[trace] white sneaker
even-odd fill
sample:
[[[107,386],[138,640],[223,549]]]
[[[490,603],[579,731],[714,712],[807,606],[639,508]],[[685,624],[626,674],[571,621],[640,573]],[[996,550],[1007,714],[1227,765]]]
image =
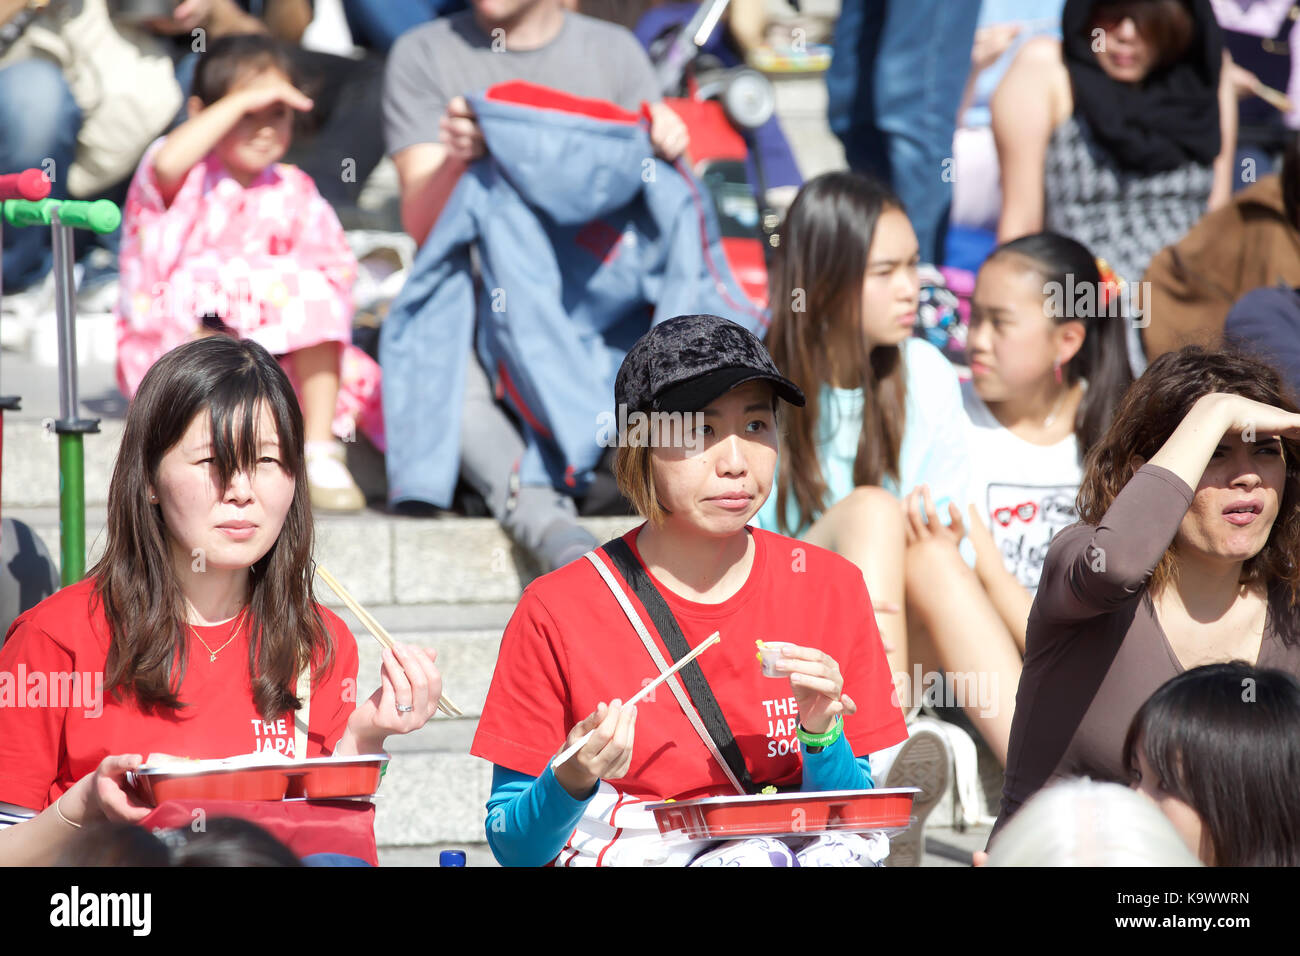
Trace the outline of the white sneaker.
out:
[[[988,814],[978,767],[978,754],[975,742],[963,728],[945,721],[938,721],[938,729],[946,735],[953,758],[955,784],[954,791],[953,822],[960,830],[972,826],[992,825],[997,818]]]
[[[107,278],[96,283],[91,287],[78,290],[77,299],[77,310],[79,315],[88,314],[99,314],[112,313],[120,297],[120,280],[116,278]]]
[[[305,450],[307,477],[313,508],[326,511],[355,512],[365,508],[365,497],[345,465],[345,450],[340,442],[307,442]]]
[[[885,862],[886,867],[920,866],[924,853],[924,829],[926,818],[951,785],[953,756],[948,737],[941,722],[920,716],[908,726],[909,738],[902,746],[886,773],[883,788],[916,787],[922,791],[915,795],[912,806],[914,821],[907,830],[891,838],[890,853]]]

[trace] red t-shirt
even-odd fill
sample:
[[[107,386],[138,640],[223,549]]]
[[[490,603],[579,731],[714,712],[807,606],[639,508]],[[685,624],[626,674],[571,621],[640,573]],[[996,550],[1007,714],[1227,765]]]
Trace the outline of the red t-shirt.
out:
[[[199,642],[193,639],[179,697],[189,706],[176,712],[161,708],[145,714],[129,694],[119,700],[102,685],[110,637],[101,601],[91,601],[95,581],[88,579],[62,589],[15,620],[0,651],[0,801],[42,810],[111,754],[156,752],[191,758],[220,758],[270,749],[293,756],[296,735],[291,713],[265,723],[255,708],[248,666],[248,629],[246,624],[213,663]],[[323,680],[312,684],[307,753],[310,758],[333,752],[356,705],[358,657],[355,639],[339,617],[322,606],[321,612],[334,644],[335,661]],[[231,623],[196,629],[210,647],[217,650],[231,635]]]
[[[898,744],[907,736],[862,574],[854,564],[826,549],[751,527],[756,547],[752,569],[742,589],[722,604],[703,604],[685,599],[656,582],[691,648],[718,630],[722,640],[697,659],[757,784],[798,785],[802,777],[797,733],[798,713],[787,679],[763,678],[754,640],[787,642],[822,649],[839,663],[846,691],[858,705],[858,712],[845,720],[845,734],[855,755],[862,756]],[[564,743],[568,731],[604,701],[629,698],[658,675],[657,668],[601,575],[583,558],[537,580],[526,589],[504,633],[498,661],[471,752],[505,768],[538,777]],[[735,794],[724,773],[699,738],[667,685],[639,704],[632,766],[623,778],[607,782],[625,801]],[[667,660],[672,660],[638,599],[623,587]],[[640,560],[635,542],[640,526],[624,536]]]

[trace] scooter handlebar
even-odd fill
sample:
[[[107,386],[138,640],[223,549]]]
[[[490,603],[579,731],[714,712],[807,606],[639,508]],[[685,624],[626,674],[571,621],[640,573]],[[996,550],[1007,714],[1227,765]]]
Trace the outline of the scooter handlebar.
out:
[[[12,226],[49,225],[53,220],[53,214],[57,210],[59,221],[66,226],[88,230],[102,234],[114,231],[121,224],[121,212],[117,205],[108,200],[85,201],[44,199],[38,202],[29,202],[21,200],[9,200],[4,203],[4,218]]]
[[[30,168],[17,173],[0,175],[0,200],[25,200],[35,202],[48,197],[52,185],[40,169]]]

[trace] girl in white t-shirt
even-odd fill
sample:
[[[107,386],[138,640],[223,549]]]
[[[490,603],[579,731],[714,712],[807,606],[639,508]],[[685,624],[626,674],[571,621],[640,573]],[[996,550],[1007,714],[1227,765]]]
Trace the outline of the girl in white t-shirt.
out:
[[[1133,380],[1126,358],[1126,323],[1118,307],[1117,290],[1103,282],[1095,259],[1081,243],[1046,231],[1015,240],[998,247],[980,269],[974,294],[967,350],[973,379],[961,386],[967,417],[971,499],[965,516],[950,505],[950,525],[939,524],[925,489],[908,497],[908,606],[917,635],[908,634],[919,659],[933,660],[952,673],[986,675],[987,699],[965,708],[995,752],[1004,759],[1024,649],[1027,615],[1049,542],[1056,532],[1077,521],[1074,503],[1086,453],[1108,425],[1113,409]],[[963,531],[968,531],[977,557],[973,573],[957,553]],[[930,588],[912,587],[913,580],[929,579]]]

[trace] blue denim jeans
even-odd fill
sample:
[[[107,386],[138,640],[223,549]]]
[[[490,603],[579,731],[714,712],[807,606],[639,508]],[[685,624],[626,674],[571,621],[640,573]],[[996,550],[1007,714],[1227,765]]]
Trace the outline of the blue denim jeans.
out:
[[[82,122],[82,115],[58,66],[45,58],[33,57],[0,70],[0,173],[14,173],[29,168],[43,168],[52,176],[51,197],[66,198],[66,176],[75,154],[76,138]],[[5,227],[3,239],[3,280],[5,292],[15,292],[42,280],[51,269],[50,229],[30,226],[22,228]]]
[[[386,54],[399,35],[412,28],[437,17],[463,10],[469,6],[467,0],[343,0],[345,16],[355,44]]]
[[[952,191],[952,147],[957,111],[970,67],[970,55],[980,4],[966,0],[845,0],[835,30],[833,60],[827,75],[829,124],[844,146],[849,168],[874,176],[891,185],[900,197],[917,232],[922,260],[939,264]]]

